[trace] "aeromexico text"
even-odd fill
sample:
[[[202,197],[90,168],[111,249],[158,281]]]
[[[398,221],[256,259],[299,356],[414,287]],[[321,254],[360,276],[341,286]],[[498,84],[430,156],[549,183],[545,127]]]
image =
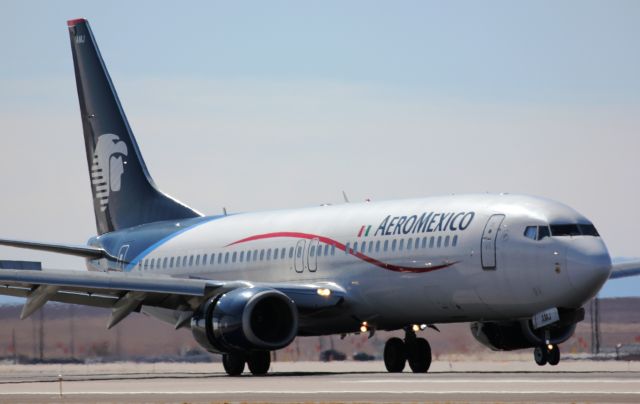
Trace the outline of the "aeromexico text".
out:
[[[374,236],[383,235],[389,235],[410,234],[430,232],[462,231],[468,228],[475,216],[475,212],[452,212],[444,213],[426,212],[421,215],[403,216],[387,216],[380,224],[374,234]]]

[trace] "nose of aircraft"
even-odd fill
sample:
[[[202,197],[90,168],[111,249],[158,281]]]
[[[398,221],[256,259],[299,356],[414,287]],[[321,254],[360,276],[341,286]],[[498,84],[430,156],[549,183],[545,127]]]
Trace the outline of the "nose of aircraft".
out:
[[[594,237],[576,237],[567,248],[567,267],[570,281],[573,287],[577,299],[583,304],[597,294],[600,289],[609,277],[611,269],[611,260],[605,245],[600,238]]]

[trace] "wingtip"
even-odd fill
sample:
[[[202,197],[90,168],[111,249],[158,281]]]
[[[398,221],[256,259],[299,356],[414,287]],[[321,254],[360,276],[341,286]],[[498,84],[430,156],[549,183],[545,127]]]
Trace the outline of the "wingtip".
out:
[[[78,18],[76,19],[72,19],[67,21],[67,26],[69,27],[73,27],[80,23],[85,22],[87,22],[87,20],[83,18]]]

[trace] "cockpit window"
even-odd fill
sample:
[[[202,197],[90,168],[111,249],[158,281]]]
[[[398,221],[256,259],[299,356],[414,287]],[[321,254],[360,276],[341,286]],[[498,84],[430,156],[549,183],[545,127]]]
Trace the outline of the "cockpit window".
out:
[[[550,237],[550,231],[548,226],[539,226],[538,231],[538,240],[541,240],[546,237]]]
[[[599,235],[595,227],[591,224],[561,224],[557,225],[550,225],[552,236],[577,236],[581,235],[598,237]]]
[[[537,226],[527,226],[524,233],[524,236],[533,240],[536,240],[537,238]]]
[[[582,235],[599,237],[599,234],[596,229],[594,225],[590,224],[580,224],[578,225],[581,231]]]
[[[552,236],[576,236],[581,235],[580,229],[577,224],[562,224],[558,225],[550,225]]]

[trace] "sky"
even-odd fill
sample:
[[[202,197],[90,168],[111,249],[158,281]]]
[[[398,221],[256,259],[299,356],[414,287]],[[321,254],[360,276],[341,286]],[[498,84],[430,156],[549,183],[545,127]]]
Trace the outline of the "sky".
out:
[[[298,207],[341,202],[343,189],[352,200],[377,200],[479,192],[506,192],[539,195],[568,204],[595,222],[613,257],[640,257],[640,242],[635,230],[640,226],[639,154],[640,150],[640,1],[271,1],[220,2],[86,1],[2,1],[0,10],[0,237],[83,243],[96,232],[66,20],[81,17],[88,18],[153,178],[162,190],[204,213]],[[1,259],[41,259],[48,268],[83,269],[82,259],[0,247]],[[608,282],[600,296],[640,296],[640,278]]]

